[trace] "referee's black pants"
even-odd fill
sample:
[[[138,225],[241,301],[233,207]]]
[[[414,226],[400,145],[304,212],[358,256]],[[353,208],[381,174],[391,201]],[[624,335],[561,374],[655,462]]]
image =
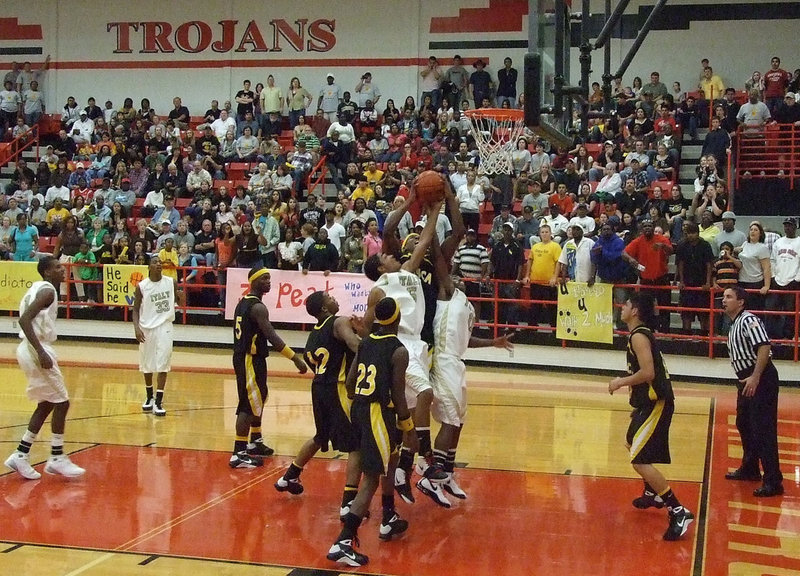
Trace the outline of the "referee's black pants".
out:
[[[763,484],[771,486],[781,485],[783,479],[779,463],[777,433],[777,415],[779,384],[778,373],[772,362],[769,362],[752,397],[745,397],[742,393],[743,385],[738,382],[737,410],[736,425],[740,435],[743,449],[742,470],[747,473],[758,473],[760,463],[763,470]],[[752,369],[736,374],[741,381],[752,373]]]

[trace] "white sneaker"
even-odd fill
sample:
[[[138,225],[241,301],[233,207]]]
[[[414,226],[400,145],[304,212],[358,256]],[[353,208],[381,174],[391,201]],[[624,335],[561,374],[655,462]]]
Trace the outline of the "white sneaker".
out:
[[[424,476],[426,471],[429,467],[427,460],[423,457],[419,457],[415,466],[415,472],[420,476]]]
[[[154,405],[152,409],[153,415],[162,417],[166,415],[166,411],[162,406]]]
[[[145,412],[152,412],[154,405],[154,398],[150,397],[152,398],[146,399],[146,400],[142,405],[142,410]]]
[[[448,478],[442,485],[445,491],[449,492],[453,496],[460,499],[466,499],[467,497],[466,493],[459,487],[455,480],[454,474],[450,473]]]
[[[28,455],[18,451],[14,451],[5,461],[5,466],[19,473],[23,478],[33,480],[41,478],[41,473],[35,470],[31,464],[30,464]]]
[[[85,469],[82,468],[73,463],[67,455],[60,455],[58,456],[51,456],[46,463],[44,470],[47,474],[57,475],[62,475],[69,478],[73,478],[81,476],[85,473]]]
[[[416,483],[417,488],[424,494],[428,496],[437,504],[445,508],[450,508],[451,504],[442,491],[441,484],[433,483],[427,478],[423,478]]]

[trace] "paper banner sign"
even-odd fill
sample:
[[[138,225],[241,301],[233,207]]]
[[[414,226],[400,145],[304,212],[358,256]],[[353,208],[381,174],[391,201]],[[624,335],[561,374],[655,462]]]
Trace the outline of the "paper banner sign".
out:
[[[37,270],[37,262],[17,262],[5,261],[0,263],[0,310],[7,311],[18,311],[20,303],[24,295],[34,282],[41,280]]]
[[[136,285],[148,276],[148,267],[140,265],[127,265],[105,264],[102,269],[104,304],[112,306],[133,306]]]
[[[613,343],[613,308],[612,295],[613,285],[597,283],[590,287],[586,283],[568,282],[560,286],[558,295],[557,338],[567,340],[606,343]]]
[[[356,274],[337,272],[324,276],[323,272],[310,272],[305,275],[298,271],[270,270],[271,280],[271,290],[264,296],[263,300],[269,312],[270,321],[300,324],[304,323],[309,324],[317,321],[305,311],[305,298],[315,291],[326,291],[337,300],[340,308],[339,315],[346,316],[363,316],[365,312],[369,293],[374,283],[362,274]],[[225,319],[233,319],[236,306],[240,299],[249,291],[248,269],[240,268],[228,268],[227,273],[225,307]]]

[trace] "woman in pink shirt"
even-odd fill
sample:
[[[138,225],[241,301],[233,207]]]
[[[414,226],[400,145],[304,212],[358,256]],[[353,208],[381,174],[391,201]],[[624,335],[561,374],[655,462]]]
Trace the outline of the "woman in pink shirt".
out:
[[[370,218],[367,223],[367,233],[364,238],[364,256],[365,260],[375,254],[380,254],[382,249],[382,239],[379,233],[377,220],[373,218]]]

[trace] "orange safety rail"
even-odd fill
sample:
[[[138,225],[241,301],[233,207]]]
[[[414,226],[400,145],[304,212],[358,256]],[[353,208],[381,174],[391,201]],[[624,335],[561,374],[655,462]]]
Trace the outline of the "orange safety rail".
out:
[[[40,140],[38,123],[27,131],[10,141],[5,143],[0,143],[0,165],[16,161],[21,156],[22,152],[35,146],[37,159],[40,154],[39,148]]]
[[[308,174],[307,179],[307,186],[308,194],[316,193],[314,191],[317,185],[321,185],[321,190],[318,194],[325,197],[325,180],[327,173],[327,166],[326,159],[323,155],[319,161]]]
[[[796,182],[800,175],[800,128],[791,124],[782,124],[772,123],[757,131],[748,130],[744,125],[737,128],[736,139],[735,188],[739,188],[742,179],[771,179],[788,180],[790,188],[794,188]]]

